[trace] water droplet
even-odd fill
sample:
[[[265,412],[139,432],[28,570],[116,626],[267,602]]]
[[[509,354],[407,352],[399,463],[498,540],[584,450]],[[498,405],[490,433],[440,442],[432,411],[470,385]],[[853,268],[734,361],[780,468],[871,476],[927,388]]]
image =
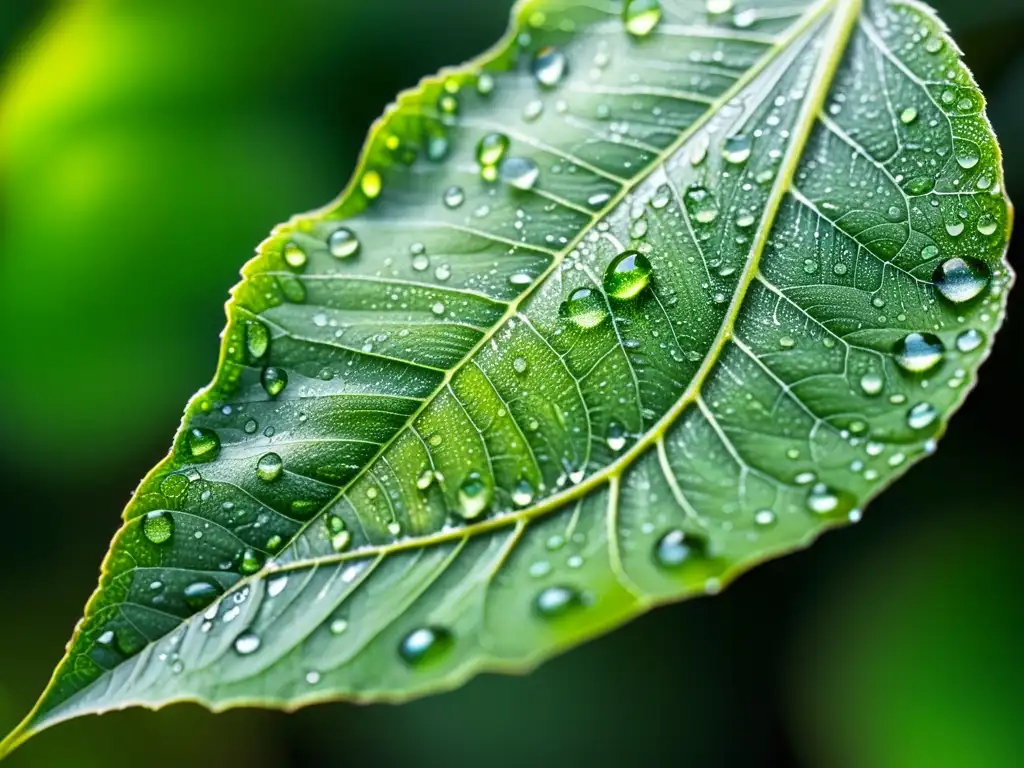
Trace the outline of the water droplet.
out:
[[[744,134],[737,134],[727,138],[723,144],[722,155],[727,162],[734,164],[744,164],[749,158],[752,151],[752,143],[750,138]]]
[[[263,369],[261,376],[261,384],[269,396],[274,397],[278,395],[285,389],[288,379],[287,373],[284,369],[276,367],[268,367]]]
[[[902,123],[908,125],[917,120],[918,112],[914,107],[908,107],[903,110],[900,115],[900,119]]]
[[[450,209],[455,209],[461,206],[465,199],[465,193],[462,187],[458,186],[450,186],[445,192],[443,198],[443,202],[446,207]]]
[[[513,368],[516,373],[521,375],[526,373],[528,369],[528,364],[525,358],[518,357],[513,360]]]
[[[256,472],[259,478],[265,482],[271,482],[277,479],[281,474],[283,467],[283,463],[279,455],[275,453],[267,453],[260,457],[256,465]]]
[[[907,423],[910,428],[917,430],[924,429],[933,423],[937,417],[938,413],[936,408],[931,403],[923,402],[912,407],[909,411],[907,417]]]
[[[146,514],[143,520],[143,532],[146,538],[151,542],[155,544],[161,544],[169,540],[173,533],[174,529],[174,521],[170,514],[164,511],[156,510]]]
[[[399,656],[410,666],[421,667],[438,661],[445,656],[454,644],[454,638],[450,631],[441,627],[433,626],[428,626],[415,629],[404,637],[399,646]]]
[[[312,670],[305,675],[306,682],[310,685],[315,685],[319,683],[321,678],[321,674],[318,671]]]
[[[528,479],[521,479],[516,485],[513,491],[512,496],[513,504],[517,507],[525,507],[532,503],[534,496],[534,488]]]
[[[249,575],[260,570],[263,560],[261,554],[250,547],[246,547],[242,554],[240,569],[241,573],[245,575]]]
[[[609,423],[606,438],[606,442],[610,450],[617,453],[623,449],[627,440],[626,432],[623,426],[617,422],[613,421]]]
[[[494,90],[496,84],[493,76],[487,72],[483,72],[479,76],[477,80],[476,86],[478,93],[485,96],[491,94]]]
[[[581,287],[572,291],[560,308],[560,315],[582,328],[592,328],[601,324],[609,316],[605,300],[599,292],[585,287]]]
[[[582,599],[579,591],[572,587],[566,586],[551,586],[540,592],[534,600],[534,609],[541,617],[552,618],[564,615],[582,604]]]
[[[568,61],[563,52],[553,47],[544,47],[537,52],[533,64],[533,73],[538,83],[544,87],[552,88],[558,85],[567,73],[568,67]]]
[[[234,642],[234,649],[240,655],[249,655],[257,651],[260,647],[261,641],[258,635],[251,631],[245,631],[238,636]]]
[[[650,261],[642,254],[637,251],[628,250],[613,258],[606,271],[603,282],[605,292],[614,298],[622,300],[630,299],[636,296],[648,285],[652,269]]]
[[[643,37],[651,33],[661,20],[662,10],[659,0],[627,0],[623,14],[626,29],[628,33],[637,37]]]
[[[754,520],[755,524],[761,527],[768,527],[772,526],[777,522],[777,518],[774,512],[769,509],[763,509],[757,511],[754,516]]]
[[[288,266],[297,271],[305,267],[307,260],[307,253],[298,245],[291,242],[285,245],[283,252],[284,259]]]
[[[476,151],[476,155],[479,165],[484,168],[496,166],[504,157],[509,147],[510,143],[508,137],[503,134],[497,133],[491,133],[482,137],[478,143]]]
[[[955,303],[960,303],[968,301],[978,296],[988,285],[990,273],[987,265],[977,259],[969,258],[954,257],[943,262],[934,273],[933,280],[938,291],[948,300]]]
[[[974,329],[968,329],[959,334],[956,340],[957,349],[962,353],[968,353],[975,350],[981,346],[984,340],[983,335],[978,331]]]
[[[964,152],[956,157],[958,163],[963,169],[968,170],[976,166],[979,161],[979,155],[972,149]]]
[[[991,236],[998,230],[998,223],[995,217],[990,214],[984,214],[979,219],[976,226],[978,232],[985,236]]]
[[[727,13],[733,9],[733,0],[706,0],[706,10],[708,14],[717,15]]]
[[[963,222],[950,222],[945,225],[946,232],[952,237],[957,237],[964,232],[965,226]]]
[[[288,577],[285,573],[274,577],[267,581],[267,595],[272,598],[281,594],[286,587],[288,582]]]
[[[269,343],[270,339],[267,327],[262,323],[258,321],[249,321],[246,326],[246,346],[251,357],[257,359],[263,357],[266,353],[269,347]]]
[[[345,632],[348,627],[348,621],[342,618],[336,618],[330,623],[329,628],[331,634],[336,636]]]
[[[205,581],[199,581],[189,584],[184,588],[183,593],[185,600],[190,607],[197,610],[207,607],[211,602],[217,598],[220,593],[219,589],[213,584]]]
[[[382,179],[378,171],[373,170],[365,172],[360,181],[360,187],[364,195],[368,198],[372,200],[378,197],[382,189]]]
[[[943,346],[939,338],[930,333],[910,333],[895,346],[894,353],[897,364],[906,371],[914,373],[923,373],[933,368],[943,359]]]
[[[880,374],[874,372],[870,372],[863,375],[860,380],[860,386],[865,395],[872,396],[878,395],[882,391],[884,384],[884,380]]]
[[[476,471],[469,473],[458,489],[459,514],[466,520],[474,520],[490,507],[492,496],[492,490],[480,473]]]
[[[220,440],[217,434],[213,430],[203,427],[193,427],[188,430],[188,445],[192,458],[199,461],[209,461],[216,457],[220,448]]]
[[[818,514],[826,514],[834,511],[838,509],[840,505],[840,499],[837,493],[823,483],[817,483],[810,491],[807,498],[807,505],[810,510]]]
[[[709,224],[714,222],[718,215],[718,209],[711,194],[704,186],[694,185],[688,188],[684,195],[687,209],[696,221],[703,224]]]
[[[535,185],[539,177],[539,166],[530,158],[514,156],[507,159],[500,165],[499,172],[501,179],[508,184],[518,189],[529,190]]]
[[[706,556],[707,544],[706,539],[687,533],[680,529],[672,529],[666,533],[659,539],[654,548],[654,556],[656,561],[660,566],[668,568],[677,568],[697,558],[702,558]]]

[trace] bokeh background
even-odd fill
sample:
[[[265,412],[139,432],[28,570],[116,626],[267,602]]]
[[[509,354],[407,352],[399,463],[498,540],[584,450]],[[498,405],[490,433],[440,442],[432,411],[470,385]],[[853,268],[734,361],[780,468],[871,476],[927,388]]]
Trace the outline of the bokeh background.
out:
[[[213,373],[226,293],[244,260],[276,222],[332,199],[347,179],[366,129],[395,93],[440,67],[474,56],[502,34],[511,0],[146,0],[0,0],[0,490],[4,557],[0,573],[0,731],[15,725],[41,691],[97,578],[97,569],[130,491],[166,450],[186,399]],[[621,764],[827,768],[1007,768],[1024,766],[1024,510],[1021,400],[1024,288],[1017,288],[1009,319],[979,385],[935,454],[871,506],[860,525],[828,535],[812,549],[757,568],[721,595],[660,609],[521,678],[480,677],[457,692],[401,706],[322,705],[292,716],[246,709],[215,716],[191,705],[86,718],[44,733],[12,756],[10,767],[241,765],[250,768],[350,765],[482,766]],[[1009,194],[1024,201],[1024,3],[1019,0],[936,0],[984,90],[1005,153]],[[1021,270],[1020,236],[1010,258]]]

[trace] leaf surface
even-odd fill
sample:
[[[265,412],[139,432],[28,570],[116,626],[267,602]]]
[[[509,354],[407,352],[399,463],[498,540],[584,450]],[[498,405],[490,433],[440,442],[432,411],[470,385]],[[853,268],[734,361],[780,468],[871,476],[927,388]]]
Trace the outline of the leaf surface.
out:
[[[714,591],[758,562],[804,546],[826,529],[856,519],[873,495],[929,452],[970,385],[1002,319],[1011,273],[1004,260],[1012,216],[982,98],[938,19],[915,1],[651,0],[536,0],[519,6],[510,36],[479,60],[405,92],[374,129],[352,184],[336,203],[281,226],[262,245],[233,292],[215,381],[191,401],[169,457],[147,476],[129,504],[93,597],[48,690],[0,754],[44,727],[81,714],[194,699],[214,709],[247,704],[292,708],[325,699],[397,700],[454,686],[480,670],[519,671],[659,604]]]

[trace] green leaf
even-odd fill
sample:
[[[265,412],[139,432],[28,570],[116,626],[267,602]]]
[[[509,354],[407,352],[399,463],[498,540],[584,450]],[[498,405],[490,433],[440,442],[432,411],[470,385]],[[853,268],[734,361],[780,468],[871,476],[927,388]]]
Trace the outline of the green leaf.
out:
[[[480,670],[519,671],[664,602],[716,591],[752,565],[805,545],[828,528],[856,520],[871,497],[929,452],[970,385],[1002,319],[1011,273],[1003,258],[1012,224],[997,150],[978,91],[938,19],[916,1],[666,0],[589,0],[534,0],[519,7],[511,34],[483,58],[404,93],[372,132],[352,185],[336,203],[276,228],[233,291],[216,380],[191,401],[169,457],[145,478],[130,505],[68,653],[36,708],[0,749],[0,755],[44,727],[81,714],[193,699],[214,709],[253,704],[291,708],[326,699],[399,700],[457,685]]]

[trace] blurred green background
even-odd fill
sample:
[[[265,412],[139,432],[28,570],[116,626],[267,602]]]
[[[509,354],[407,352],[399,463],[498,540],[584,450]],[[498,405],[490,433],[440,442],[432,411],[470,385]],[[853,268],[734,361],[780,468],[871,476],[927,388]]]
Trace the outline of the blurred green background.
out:
[[[121,509],[139,478],[165,453],[185,401],[213,372],[227,291],[244,261],[276,222],[331,200],[347,179],[366,129],[396,92],[443,65],[458,63],[490,45],[504,29],[511,0],[250,0],[243,4],[203,0],[0,0],[0,324],[3,334],[0,454],[5,550],[0,586],[7,603],[0,625],[0,731],[14,725],[40,693],[91,590]],[[248,710],[213,716],[191,705],[86,718],[42,734],[9,759],[12,766],[238,766],[621,764],[838,768],[998,768],[1024,765],[1024,577],[1020,384],[1024,301],[1017,290],[1009,320],[979,385],[934,456],[873,504],[859,526],[827,536],[810,550],[759,568],[720,596],[661,609],[522,678],[481,677],[454,693],[402,706],[321,706],[294,715]],[[1024,201],[1024,1],[936,0],[984,90],[1005,152],[1009,194]],[[1019,237],[1011,260],[1021,269]]]

